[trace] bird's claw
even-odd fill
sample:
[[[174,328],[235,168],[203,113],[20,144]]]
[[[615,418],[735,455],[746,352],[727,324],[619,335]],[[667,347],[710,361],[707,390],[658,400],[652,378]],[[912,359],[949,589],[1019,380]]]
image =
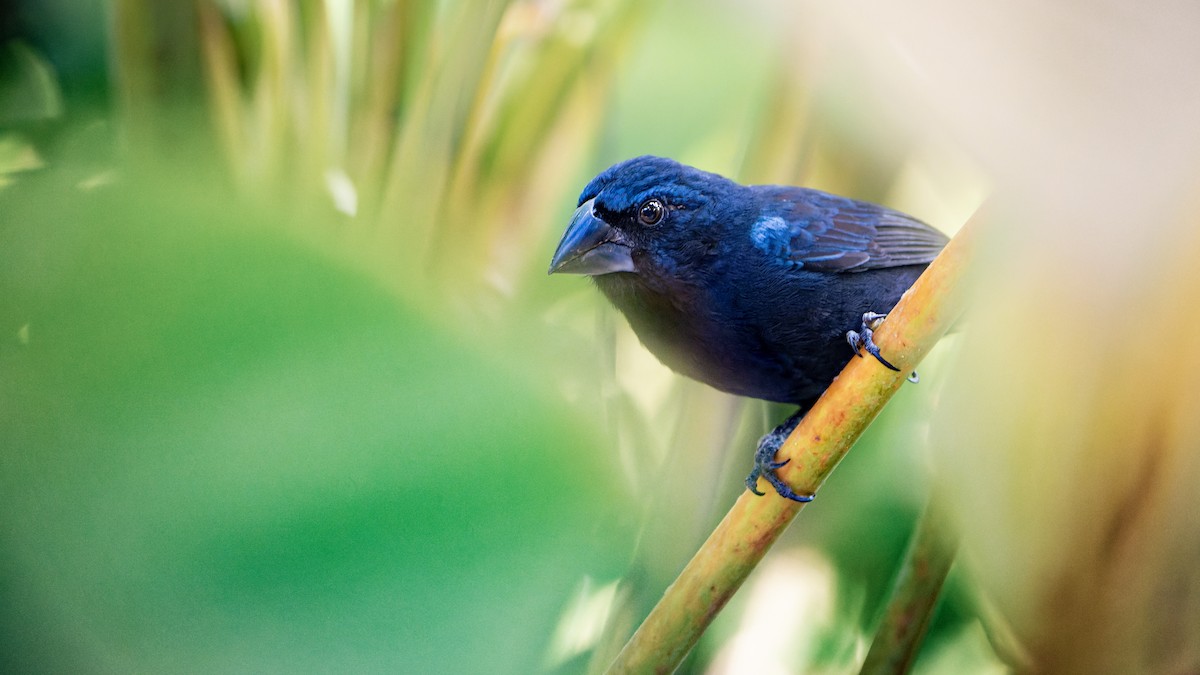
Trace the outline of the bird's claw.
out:
[[[745,480],[746,487],[751,492],[760,497],[765,495],[765,493],[757,489],[758,478],[762,475],[762,470],[756,466]]]
[[[748,490],[759,496],[766,494],[758,490],[757,484],[760,477],[766,480],[780,496],[799,502],[812,501],[814,495],[802,495],[797,493],[775,473],[775,471],[789,463],[790,459],[776,461],[774,456],[798,423],[802,414],[799,411],[761,439],[755,454],[754,467],[746,479],[745,483]]]
[[[873,340],[873,333],[886,317],[886,315],[873,312],[865,312],[862,317],[862,322],[859,331],[850,330],[846,334],[847,341],[856,354],[861,358],[863,356],[862,352],[866,351],[886,367],[894,371],[900,370],[883,357],[878,347]]]

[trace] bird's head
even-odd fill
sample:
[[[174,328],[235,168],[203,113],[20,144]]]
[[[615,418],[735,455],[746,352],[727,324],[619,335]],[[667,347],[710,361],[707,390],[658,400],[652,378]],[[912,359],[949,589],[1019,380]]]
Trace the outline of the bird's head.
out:
[[[642,156],[619,163],[602,172],[587,185],[579,197],[577,208],[551,262],[549,273],[568,273],[598,276],[622,272],[659,277],[676,277],[703,264],[704,259],[715,256],[721,237],[722,212],[735,207],[740,186],[720,176],[695,169],[666,158]]]

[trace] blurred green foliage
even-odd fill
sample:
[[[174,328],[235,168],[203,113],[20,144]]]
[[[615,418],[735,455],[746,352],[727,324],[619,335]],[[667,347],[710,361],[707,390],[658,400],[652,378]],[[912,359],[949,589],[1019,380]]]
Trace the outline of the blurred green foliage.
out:
[[[678,2],[284,2],[114,0],[110,3],[22,2],[11,34],[0,35],[25,68],[0,86],[41,84],[40,113],[0,119],[0,644],[6,670],[65,672],[193,671],[572,672],[603,666],[740,491],[755,438],[791,411],[731,399],[652,365],[585,281],[544,278],[545,263],[581,184],[610,161],[641,153],[665,154],[748,180],[811,183],[878,199],[896,183],[907,145],[876,132],[873,146],[849,140],[860,130],[843,119],[856,95],[832,80],[821,96],[798,92],[779,40],[728,4]],[[816,551],[836,572],[810,581],[837,591],[831,614],[805,622],[813,650],[779,648],[794,668],[854,669],[924,494],[921,418],[936,385],[905,391],[836,474],[780,549]],[[701,672],[760,606],[738,596],[684,668]],[[957,638],[970,618],[954,598],[930,644]]]
[[[0,368],[5,380],[0,408],[5,596],[3,652],[14,670],[56,671],[471,670],[486,662],[513,673],[538,665],[542,641],[581,571],[612,577],[625,557],[608,543],[622,536],[620,509],[595,433],[577,433],[587,422],[488,360],[394,301],[362,274],[265,230],[260,221],[274,216],[230,202],[228,196],[164,180],[135,180],[110,189],[81,192],[49,175],[22,183],[22,199],[4,201]],[[605,504],[606,519],[579,504]]]

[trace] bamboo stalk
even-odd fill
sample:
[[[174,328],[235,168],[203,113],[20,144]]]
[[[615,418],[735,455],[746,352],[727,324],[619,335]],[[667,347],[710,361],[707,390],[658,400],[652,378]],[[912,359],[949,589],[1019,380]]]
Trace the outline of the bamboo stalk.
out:
[[[804,418],[782,447],[778,456],[791,460],[778,474],[800,494],[814,493],[903,382],[906,376],[961,314],[967,300],[961,281],[978,225],[979,214],[954,238],[891,312],[874,337],[888,359],[902,370],[893,373],[870,358],[853,359]],[[768,493],[763,498],[744,492],[622,650],[608,671],[612,673],[670,673],[677,667],[721,609],[804,506],[776,495],[767,485],[760,486]]]

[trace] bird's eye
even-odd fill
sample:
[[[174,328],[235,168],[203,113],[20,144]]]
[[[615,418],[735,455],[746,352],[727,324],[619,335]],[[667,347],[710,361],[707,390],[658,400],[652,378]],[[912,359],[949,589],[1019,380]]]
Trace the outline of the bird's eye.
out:
[[[643,225],[650,226],[655,225],[661,221],[665,213],[665,208],[662,202],[657,199],[649,199],[640,206],[638,212],[638,219]]]

